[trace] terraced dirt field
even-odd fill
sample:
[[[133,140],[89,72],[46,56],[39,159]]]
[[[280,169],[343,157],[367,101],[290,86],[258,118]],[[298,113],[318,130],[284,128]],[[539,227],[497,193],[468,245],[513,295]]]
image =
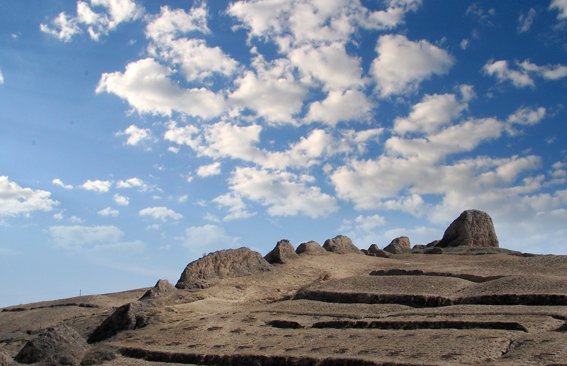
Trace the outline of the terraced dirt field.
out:
[[[567,365],[567,256],[529,256],[495,251],[447,251],[442,255],[402,254],[381,258],[353,254],[341,255],[304,256],[275,267],[270,271],[245,277],[220,280],[210,288],[198,290],[180,290],[147,303],[148,324],[138,329],[123,331],[103,341],[91,344],[91,348],[105,350],[115,355],[114,359],[104,361],[104,365],[167,365],[176,364],[230,365]],[[119,306],[139,299],[147,288],[123,293],[85,297],[7,308],[0,311],[0,349],[14,357],[27,341],[34,338],[42,329],[62,323],[71,326],[87,339],[98,325]]]

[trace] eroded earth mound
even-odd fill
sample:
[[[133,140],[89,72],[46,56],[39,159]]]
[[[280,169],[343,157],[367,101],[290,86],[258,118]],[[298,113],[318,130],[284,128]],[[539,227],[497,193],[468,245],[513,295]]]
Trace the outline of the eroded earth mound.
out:
[[[451,224],[445,232],[443,238],[434,246],[441,247],[471,246],[478,247],[493,247],[498,248],[499,244],[491,217],[484,212],[477,210],[466,210],[454,221]]]
[[[192,262],[186,267],[176,285],[177,289],[184,289],[205,288],[210,286],[215,280],[230,277],[246,276],[259,271],[262,272],[271,270],[271,265],[264,259],[260,253],[252,251],[248,248],[244,247],[243,248],[222,250],[208,254],[207,256]]]

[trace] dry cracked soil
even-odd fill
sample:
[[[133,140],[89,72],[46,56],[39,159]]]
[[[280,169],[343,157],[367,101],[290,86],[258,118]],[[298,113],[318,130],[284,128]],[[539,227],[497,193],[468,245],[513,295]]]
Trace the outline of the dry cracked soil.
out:
[[[113,357],[92,358],[83,364],[125,365],[164,365],[179,364],[226,365],[567,365],[567,256],[531,256],[503,253],[464,255],[460,253],[433,255],[407,253],[381,258],[354,254],[313,256],[305,255],[281,265],[275,265],[272,270],[243,277],[221,279],[212,287],[196,290],[178,290],[151,301],[147,325],[138,329],[123,331],[103,341],[88,345],[93,350],[102,350]],[[0,310],[0,350],[14,357],[27,342],[49,327],[65,323],[86,339],[116,308],[139,299],[147,288],[120,293],[91,296],[9,307]]]

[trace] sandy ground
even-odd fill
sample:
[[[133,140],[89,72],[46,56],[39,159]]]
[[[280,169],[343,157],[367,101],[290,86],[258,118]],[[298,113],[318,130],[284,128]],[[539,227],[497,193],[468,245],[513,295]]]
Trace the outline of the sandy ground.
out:
[[[542,365],[567,363],[567,331],[558,331],[567,324],[567,256],[524,256],[501,254],[477,255],[434,255],[412,254],[395,255],[388,259],[356,255],[305,256],[276,267],[271,271],[246,277],[221,280],[211,288],[195,291],[180,291],[154,302],[155,307],[148,326],[119,334],[101,343],[117,351],[118,357],[104,365],[171,365],[164,362],[152,362],[119,355],[133,349],[147,358],[163,361],[173,353],[189,359],[207,356],[225,356],[226,364],[236,364],[246,358],[252,364],[263,364],[277,357],[291,365],[314,360],[357,360],[380,364],[386,363],[418,365]],[[83,297],[7,308],[0,312],[0,348],[14,357],[25,343],[47,327],[63,323],[71,326],[86,338],[116,307],[139,299],[146,288],[122,293]],[[420,270],[431,275],[369,275],[376,270]],[[419,305],[420,300],[439,297],[452,302],[450,306]],[[471,281],[463,278],[489,278],[484,281]],[[316,297],[322,292],[326,295],[324,302]]]

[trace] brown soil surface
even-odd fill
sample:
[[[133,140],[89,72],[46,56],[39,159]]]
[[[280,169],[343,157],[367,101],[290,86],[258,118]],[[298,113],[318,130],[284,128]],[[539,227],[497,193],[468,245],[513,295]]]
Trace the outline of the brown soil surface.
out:
[[[147,327],[122,332],[92,347],[110,347],[118,356],[103,365],[170,365],[175,363],[217,365],[545,365],[567,364],[567,256],[525,256],[501,253],[480,255],[430,255],[409,253],[383,258],[349,254],[344,255],[304,256],[275,267],[271,271],[244,277],[223,279],[210,288],[198,290],[180,290],[153,301],[152,316]],[[119,306],[139,299],[147,288],[123,293],[83,297],[7,308],[0,311],[0,347],[13,357],[27,341],[35,337],[41,329],[63,323],[73,327],[85,338]]]

